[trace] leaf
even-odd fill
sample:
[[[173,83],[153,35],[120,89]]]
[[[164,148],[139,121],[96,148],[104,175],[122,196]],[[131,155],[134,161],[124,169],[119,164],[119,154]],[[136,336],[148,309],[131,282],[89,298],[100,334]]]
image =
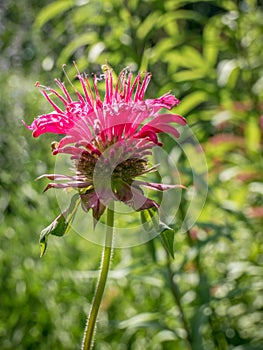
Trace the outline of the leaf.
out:
[[[35,28],[39,30],[41,29],[43,25],[58,15],[64,12],[74,6],[75,1],[69,0],[67,1],[56,1],[48,5],[41,10],[36,18],[34,25]]]
[[[48,236],[51,234],[57,236],[62,236],[66,234],[70,228],[75,216],[78,206],[80,202],[79,195],[77,194],[72,197],[71,202],[69,208],[62,212],[51,224],[41,231],[39,243],[40,243],[40,248],[41,250],[40,257],[42,257],[46,251],[47,245]]]
[[[196,11],[180,9],[177,9],[190,1],[176,1],[172,0],[170,3],[170,7],[166,1],[165,5],[167,10],[171,10],[172,11],[167,11],[163,17],[169,15],[171,21],[173,22],[178,21],[179,25],[181,23],[177,20],[188,20],[195,21],[201,23],[205,21],[206,17]],[[162,19],[159,21],[162,23],[161,21]]]
[[[153,261],[156,262],[157,262],[156,252],[155,241],[152,239],[151,239],[147,242],[147,246],[146,246],[150,255],[151,255]]]
[[[58,65],[62,65],[69,60],[69,59],[74,53],[77,49],[83,46],[85,46],[89,44],[93,44],[97,42],[97,34],[94,32],[90,32],[79,35],[66,46],[62,51],[59,57],[58,61]]]
[[[191,322],[192,336],[193,340],[197,346],[196,349],[204,350],[201,333],[200,331],[205,323],[207,317],[204,313],[204,311],[202,307],[198,307],[200,308],[196,308],[196,310],[193,317],[192,316]]]
[[[149,327],[154,321],[158,321],[160,317],[159,313],[141,313],[139,314],[134,316],[130,318],[119,323],[119,329],[134,328],[138,328]]]
[[[154,207],[152,207],[152,208],[141,211],[142,215],[141,217],[143,225],[145,225],[146,229],[150,230],[153,228],[158,231],[159,231],[159,216],[158,209]],[[155,216],[155,215],[157,215],[157,220]],[[151,225],[150,223],[151,220]]]
[[[203,32],[203,54],[207,65],[208,63],[209,67],[215,67],[218,56],[220,42],[219,38],[219,34],[217,26],[217,24],[214,19],[206,25]]]
[[[168,252],[174,260],[174,243],[175,231],[171,228],[165,224],[161,222],[160,225],[160,227],[162,230],[160,234],[160,238],[162,243],[167,250]]]
[[[176,82],[180,82],[187,81],[203,79],[206,75],[206,73],[204,70],[200,69],[190,70],[192,69],[186,69],[188,70],[183,70],[179,72],[177,72],[174,76]]]
[[[152,57],[151,58],[151,62],[155,63],[167,55],[167,53],[172,52],[169,50],[171,50],[175,47],[177,42],[176,42],[174,38],[164,38],[155,45],[151,50]],[[178,63],[180,63],[180,59],[178,55]]]
[[[144,40],[147,35],[148,35],[150,31],[154,29],[156,25],[156,23],[160,17],[160,15],[161,15],[159,11],[156,11],[147,16],[143,23],[140,25],[137,31],[137,36],[140,40]]]
[[[187,66],[192,69],[195,67],[201,69],[206,70],[206,67],[204,59],[198,50],[190,46],[183,46],[180,52],[181,58],[184,65]]]
[[[200,104],[209,100],[209,95],[207,92],[203,91],[196,91],[192,93],[183,98],[181,103],[178,107],[177,105],[177,113],[184,115],[188,114],[188,113]]]
[[[246,128],[245,129],[245,143],[247,148],[249,152],[259,152],[260,150],[261,131],[258,124],[258,120],[253,116],[248,119]]]
[[[152,230],[153,226],[152,219],[152,215],[151,217],[150,211],[151,210],[148,209],[140,211],[141,221],[146,232],[147,230],[148,232]]]
[[[174,257],[174,241],[175,231],[171,228],[161,221],[159,219],[159,213],[158,213],[156,208],[152,208],[141,211],[141,220],[145,230],[148,231],[154,229],[158,232],[160,232],[160,239],[163,245],[168,252],[171,256],[173,259]]]
[[[89,13],[89,17],[88,22],[89,22],[89,26],[94,25],[101,27],[105,26],[106,21],[107,23],[107,19],[100,11],[100,9],[94,6],[89,6],[92,4],[88,3],[87,3],[83,5],[77,3],[76,6],[79,6],[74,8],[74,11],[71,12],[72,18],[74,25],[78,28],[82,28],[86,26],[87,22],[87,12]]]
[[[221,87],[229,86],[230,89],[234,87],[238,76],[239,70],[238,63],[236,59],[226,59],[228,60],[223,60],[219,62],[218,69],[218,85]],[[231,74],[234,72],[234,75]]]

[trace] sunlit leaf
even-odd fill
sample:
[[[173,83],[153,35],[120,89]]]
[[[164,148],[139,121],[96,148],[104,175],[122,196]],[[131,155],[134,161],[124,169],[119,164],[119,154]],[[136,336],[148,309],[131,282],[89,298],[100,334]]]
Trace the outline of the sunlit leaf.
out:
[[[58,65],[62,65],[61,66],[65,63],[67,63],[69,59],[74,53],[78,48],[91,44],[95,43],[97,39],[97,34],[94,32],[88,32],[90,33],[85,33],[78,36],[67,45],[62,51],[59,57],[58,61]]]
[[[123,329],[128,328],[134,328],[132,327],[139,328],[149,326],[149,324],[153,322],[158,320],[160,315],[157,313],[141,313],[124,321],[123,321],[119,324],[119,328]]]
[[[214,19],[213,19],[204,27],[203,36],[203,54],[205,59],[207,63],[210,67],[214,67],[216,63],[218,55],[219,47],[219,39],[218,35],[219,35],[217,27],[216,27]]]
[[[248,150],[252,152],[256,152],[259,151],[260,147],[261,133],[262,135],[260,128],[258,124],[258,120],[254,117],[255,118],[252,117],[248,119],[247,124],[245,130],[245,142]]]
[[[209,96],[207,92],[203,91],[196,91],[189,94],[183,98],[181,103],[177,108],[177,112],[184,115],[188,113],[193,109],[195,108],[200,104],[208,101],[209,100]]]
[[[179,82],[195,80],[203,79],[206,75],[206,71],[205,73],[204,70],[183,70],[181,71],[176,73],[175,78],[175,82]]]
[[[183,64],[187,65],[192,68],[195,67],[197,67],[204,70],[206,69],[205,61],[204,59],[198,50],[193,47],[188,46],[184,45],[180,51],[181,57]]]
[[[234,86],[237,77],[235,73],[235,75],[232,75],[234,71],[235,72],[238,73],[237,68],[238,70],[238,63],[236,59],[232,59],[230,60],[223,60],[219,63],[218,68],[218,84],[223,87],[228,85],[229,87],[230,88]],[[232,77],[232,82],[231,79],[231,75]]]
[[[59,15],[66,11],[74,6],[75,2],[76,1],[70,0],[63,0],[61,1],[56,1],[51,3],[45,7],[39,12],[37,17],[36,18],[34,25],[37,30],[41,29],[43,25],[44,25],[58,15]]]
[[[147,16],[147,17],[139,27],[137,31],[137,35],[140,40],[143,40],[154,27],[155,29],[156,23],[160,16],[160,12],[158,11],[156,11]]]

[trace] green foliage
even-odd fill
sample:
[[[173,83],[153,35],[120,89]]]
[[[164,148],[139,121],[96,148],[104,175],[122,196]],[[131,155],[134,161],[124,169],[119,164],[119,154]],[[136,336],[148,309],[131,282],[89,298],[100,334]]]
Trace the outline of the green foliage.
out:
[[[160,240],[155,239],[143,245],[116,250],[112,264],[112,271],[100,315],[94,349],[147,349],[239,350],[262,349],[262,259],[263,255],[262,232],[262,102],[263,94],[262,7],[259,1],[250,0],[238,1],[111,0],[69,1],[19,1],[7,0],[1,7],[1,33],[0,81],[1,95],[0,180],[1,184],[0,215],[1,230],[0,243],[1,284],[0,343],[2,349],[74,349],[79,347],[96,280],[101,248],[76,234],[49,238],[49,252],[44,259],[39,259],[38,233],[60,214],[55,193],[42,194],[42,185],[32,180],[44,173],[53,173],[55,162],[49,146],[54,136],[33,139],[19,120],[31,122],[35,116],[49,111],[49,107],[34,87],[35,80],[52,87],[54,77],[61,77],[61,64],[67,64],[67,73],[72,80],[76,72],[71,61],[76,61],[80,71],[100,73],[101,65],[108,62],[117,72],[125,66],[152,72],[153,77],[147,93],[149,97],[159,96],[170,90],[182,100],[175,112],[185,115],[193,132],[201,144],[199,148],[185,137],[180,145],[163,135],[164,149],[170,157],[160,169],[162,180],[173,183],[178,176],[171,163],[176,164],[182,183],[188,187],[183,193],[176,215],[173,207],[179,199],[176,194],[169,203],[173,219],[163,231],[165,246],[171,252],[174,247],[174,259],[170,259]],[[202,211],[201,197],[206,191],[206,175],[204,166],[197,154],[203,147],[208,169],[209,192]],[[146,215],[142,235],[147,235],[151,218]],[[139,214],[131,217],[126,225],[137,226]],[[197,216],[193,226],[184,220]],[[120,217],[118,224],[125,224],[125,217]],[[58,234],[64,234],[65,222],[62,218],[63,230]],[[52,225],[46,233],[54,233]]]
[[[61,15],[63,12],[68,10],[74,6],[74,1],[70,0],[68,1],[62,0],[64,1],[57,1],[50,4],[45,7],[44,10],[40,11],[34,23],[35,28],[39,30],[40,29],[42,28],[44,24],[51,20],[55,17]]]
[[[51,234],[51,235],[60,236],[60,237],[65,235],[70,229],[80,202],[79,197],[76,193],[72,198],[71,201],[70,206],[60,214],[59,215],[50,225],[41,231],[40,237],[40,241],[41,252],[40,257],[42,257],[46,251],[47,245],[48,236]]]
[[[153,227],[159,235],[161,241],[164,247],[171,256],[173,259],[174,257],[174,242],[175,230],[171,228],[160,220],[159,217],[159,212],[152,208],[141,211],[141,221],[145,230],[150,231]]]

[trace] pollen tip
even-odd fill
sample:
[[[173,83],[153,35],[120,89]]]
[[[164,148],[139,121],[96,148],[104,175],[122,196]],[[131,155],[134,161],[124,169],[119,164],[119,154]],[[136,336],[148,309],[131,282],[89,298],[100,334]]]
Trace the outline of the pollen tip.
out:
[[[58,142],[57,141],[53,141],[52,143],[51,141],[51,147],[52,151],[55,151],[58,147]]]
[[[40,82],[38,81],[35,83],[35,87],[39,87],[40,86]]]
[[[30,126],[26,124],[27,123],[23,120],[21,120],[25,127],[30,130]]]

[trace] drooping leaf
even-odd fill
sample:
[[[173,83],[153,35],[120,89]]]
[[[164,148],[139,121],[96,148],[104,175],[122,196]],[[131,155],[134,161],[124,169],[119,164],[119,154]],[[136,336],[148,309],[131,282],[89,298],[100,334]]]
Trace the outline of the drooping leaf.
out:
[[[41,29],[43,25],[44,25],[49,21],[58,15],[73,7],[75,2],[72,0],[64,0],[62,1],[56,1],[48,5],[41,10],[36,18],[34,25],[37,30]]]
[[[80,35],[79,35],[68,44],[62,51],[59,57],[58,61],[58,65],[61,65],[69,60],[69,58],[73,55],[75,51],[81,47],[88,45],[95,44],[98,40],[97,34],[94,32],[90,32],[86,33],[86,32]]]
[[[151,30],[155,28],[156,24],[156,23],[160,17],[161,13],[158,11],[155,12],[151,13],[143,22],[139,27],[137,32],[137,36],[140,40],[144,40],[145,38]]]
[[[75,216],[78,206],[80,202],[79,195],[77,194],[72,197],[71,202],[69,208],[62,212],[51,224],[41,231],[39,243],[40,243],[40,250],[41,248],[40,257],[42,257],[43,256],[46,250],[48,237],[49,235],[62,236],[66,234],[70,228]]]

